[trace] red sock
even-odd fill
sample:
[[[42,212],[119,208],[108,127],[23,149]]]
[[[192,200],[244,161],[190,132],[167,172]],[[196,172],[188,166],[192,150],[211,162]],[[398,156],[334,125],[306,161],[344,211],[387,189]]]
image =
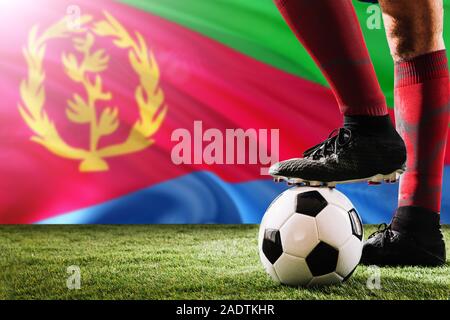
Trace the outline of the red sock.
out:
[[[407,61],[397,63],[395,67],[395,100],[397,128],[405,142],[407,149],[407,169],[401,178],[399,196],[399,206],[420,206],[436,212],[440,212],[441,202],[442,182],[447,135],[449,120],[450,96],[450,85],[446,51],[442,50],[417,57]]]
[[[319,66],[329,83],[337,99],[341,112],[345,115],[361,115],[382,116],[388,113],[384,96],[379,85],[351,0],[274,0],[276,5],[288,24]]]

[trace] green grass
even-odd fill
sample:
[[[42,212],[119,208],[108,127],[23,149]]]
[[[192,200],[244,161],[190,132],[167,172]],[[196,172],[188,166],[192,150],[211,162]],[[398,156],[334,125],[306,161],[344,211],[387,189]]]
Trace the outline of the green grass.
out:
[[[0,299],[450,299],[450,262],[439,268],[381,268],[381,290],[371,290],[365,287],[370,271],[361,265],[349,281],[341,285],[315,289],[300,289],[277,285],[268,278],[259,262],[256,236],[258,227],[253,225],[233,226],[179,226],[0,226]],[[81,267],[81,290],[68,290],[66,286],[67,268],[70,264]],[[450,244],[450,227],[445,227],[446,242]],[[373,231],[373,227],[367,227],[366,233]]]

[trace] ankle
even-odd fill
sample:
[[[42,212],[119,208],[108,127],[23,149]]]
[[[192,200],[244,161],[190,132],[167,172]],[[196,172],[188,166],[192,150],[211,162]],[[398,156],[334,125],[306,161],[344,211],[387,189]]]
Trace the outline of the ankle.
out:
[[[398,208],[392,220],[391,225],[392,230],[397,231],[403,234],[409,235],[420,241],[432,240],[436,238],[440,237],[440,216],[438,213],[423,207],[415,206],[404,206]]]
[[[397,133],[391,120],[389,115],[379,116],[355,115],[350,116],[344,116],[344,127],[353,131],[364,134],[372,135],[376,135],[389,136]]]

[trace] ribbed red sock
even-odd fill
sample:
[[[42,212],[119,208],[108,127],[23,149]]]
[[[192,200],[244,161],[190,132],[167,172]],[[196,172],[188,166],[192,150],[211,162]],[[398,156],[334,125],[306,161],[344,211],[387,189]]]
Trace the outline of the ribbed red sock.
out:
[[[436,212],[440,211],[441,203],[442,181],[446,143],[449,121],[450,97],[450,85],[446,51],[442,50],[417,57],[407,61],[396,63],[395,70],[395,100],[397,129],[404,140],[407,148],[407,170],[401,178],[399,196],[399,206],[420,206]]]
[[[277,6],[288,24],[319,66],[333,90],[343,115],[361,115],[382,116],[388,113],[384,96],[380,88],[351,0],[274,0]]]

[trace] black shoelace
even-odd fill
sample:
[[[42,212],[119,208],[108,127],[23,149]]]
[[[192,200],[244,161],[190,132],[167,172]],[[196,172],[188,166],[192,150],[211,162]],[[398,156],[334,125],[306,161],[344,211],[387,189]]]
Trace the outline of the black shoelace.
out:
[[[328,137],[325,141],[305,151],[303,154],[304,157],[308,157],[314,160],[318,160],[320,159],[336,153],[350,142],[352,137],[352,131],[346,128],[340,128],[332,131]]]
[[[369,236],[369,239],[374,237],[378,235],[378,234],[382,234],[381,243],[383,246],[385,241],[391,239],[392,235],[392,231],[391,226],[390,224],[383,223],[379,225],[378,224],[378,229]]]

